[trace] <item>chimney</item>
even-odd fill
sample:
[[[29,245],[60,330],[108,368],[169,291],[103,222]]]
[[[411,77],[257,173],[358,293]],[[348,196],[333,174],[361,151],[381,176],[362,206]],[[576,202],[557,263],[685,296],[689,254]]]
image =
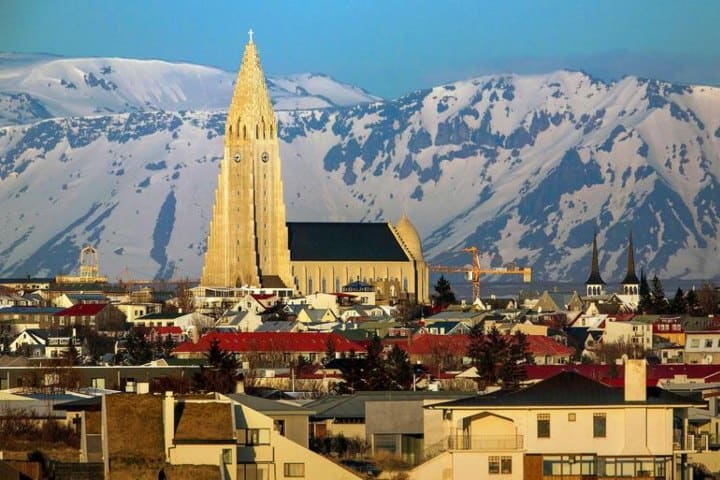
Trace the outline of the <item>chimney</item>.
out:
[[[624,398],[626,402],[642,402],[646,401],[646,392],[647,364],[644,359],[630,359],[625,362],[624,383]]]
[[[164,447],[166,462],[170,462],[170,452],[173,442],[175,423],[175,401],[172,391],[166,391],[163,400],[162,407],[163,423],[164,443]]]

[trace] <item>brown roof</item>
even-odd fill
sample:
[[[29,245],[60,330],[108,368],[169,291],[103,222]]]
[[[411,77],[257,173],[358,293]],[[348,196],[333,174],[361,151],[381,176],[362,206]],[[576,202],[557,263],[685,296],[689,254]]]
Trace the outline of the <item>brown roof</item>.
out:
[[[115,394],[106,396],[107,434],[110,461],[114,458],[125,458],[144,459],[150,461],[165,461],[162,412],[162,397],[152,395]]]
[[[233,441],[233,425],[231,404],[224,402],[192,402],[180,401],[175,404],[175,420],[177,425],[174,437],[175,441],[224,440]]]

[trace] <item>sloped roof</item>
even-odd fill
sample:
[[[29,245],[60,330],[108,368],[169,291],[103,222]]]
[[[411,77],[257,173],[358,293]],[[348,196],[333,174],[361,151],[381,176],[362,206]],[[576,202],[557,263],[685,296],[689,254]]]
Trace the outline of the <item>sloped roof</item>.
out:
[[[305,408],[310,409],[316,412],[311,418],[316,420],[338,418],[353,418],[360,419],[365,418],[365,403],[371,401],[419,401],[429,399],[460,399],[475,395],[467,392],[451,392],[443,391],[439,392],[423,391],[375,391],[373,392],[360,392],[350,395],[328,396],[305,404]]]
[[[497,407],[568,406],[621,405],[648,405],[679,406],[704,405],[704,402],[698,403],[656,387],[647,388],[647,399],[643,401],[624,401],[624,389],[611,387],[572,371],[563,371],[554,376],[523,389],[511,392],[502,390],[484,395],[479,395],[436,405],[429,408],[468,407]]]
[[[55,314],[64,310],[63,308],[59,307],[47,307],[25,306],[13,306],[0,309],[0,314],[15,314],[36,315],[40,315]]]
[[[176,426],[174,440],[179,441],[209,441],[226,440],[233,443],[233,426],[231,404],[223,402],[202,402],[180,401],[175,403],[175,418]]]
[[[387,223],[339,223],[307,222],[288,222],[289,247],[292,261],[408,261],[408,257]]]
[[[622,386],[624,379],[624,365],[613,366],[605,364],[567,364],[563,365],[527,365],[528,380],[547,379],[564,371],[570,371],[608,385]],[[678,376],[684,376],[690,379],[703,379],[709,381],[720,375],[720,365],[684,364],[648,364],[647,369],[647,386],[657,386],[658,381],[672,379]]]
[[[208,351],[213,340],[217,339],[221,349],[232,352],[251,352],[255,351],[268,352],[294,352],[298,353],[311,352],[326,352],[328,340],[332,339],[335,346],[335,351],[340,353],[354,351],[358,353],[365,353],[365,348],[358,344],[350,341],[343,337],[334,333],[276,332],[212,332],[201,337],[198,343],[184,342],[174,349],[174,353],[203,353]]]
[[[569,356],[575,353],[574,349],[556,341],[552,338],[540,335],[527,335],[528,348],[532,353],[534,355],[551,355],[555,356],[560,355],[565,355]]]
[[[106,308],[108,304],[86,304],[80,303],[58,312],[53,316],[93,316],[97,315]]]
[[[226,394],[225,396],[234,401],[267,415],[312,415],[314,411],[291,403],[286,401],[273,400],[246,394]],[[240,419],[241,415],[236,415],[236,421]],[[241,428],[241,425],[236,425],[236,428]]]

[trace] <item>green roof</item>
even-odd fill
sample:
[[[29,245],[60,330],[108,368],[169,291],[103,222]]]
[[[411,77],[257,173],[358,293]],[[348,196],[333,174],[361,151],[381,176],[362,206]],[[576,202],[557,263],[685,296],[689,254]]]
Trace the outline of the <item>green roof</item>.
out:
[[[354,223],[288,222],[289,247],[292,261],[408,261],[409,259],[387,223]]]

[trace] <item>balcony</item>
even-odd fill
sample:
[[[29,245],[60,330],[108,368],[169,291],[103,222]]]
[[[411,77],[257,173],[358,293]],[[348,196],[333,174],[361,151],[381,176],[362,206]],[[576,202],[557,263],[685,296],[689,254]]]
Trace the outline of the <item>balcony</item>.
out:
[[[523,435],[454,435],[447,438],[447,450],[493,451],[510,451],[523,449]]]
[[[710,435],[706,433],[700,434],[694,434],[692,433],[685,435],[685,438],[676,431],[673,440],[673,450],[680,452],[704,452],[710,450],[710,446],[713,440]]]

